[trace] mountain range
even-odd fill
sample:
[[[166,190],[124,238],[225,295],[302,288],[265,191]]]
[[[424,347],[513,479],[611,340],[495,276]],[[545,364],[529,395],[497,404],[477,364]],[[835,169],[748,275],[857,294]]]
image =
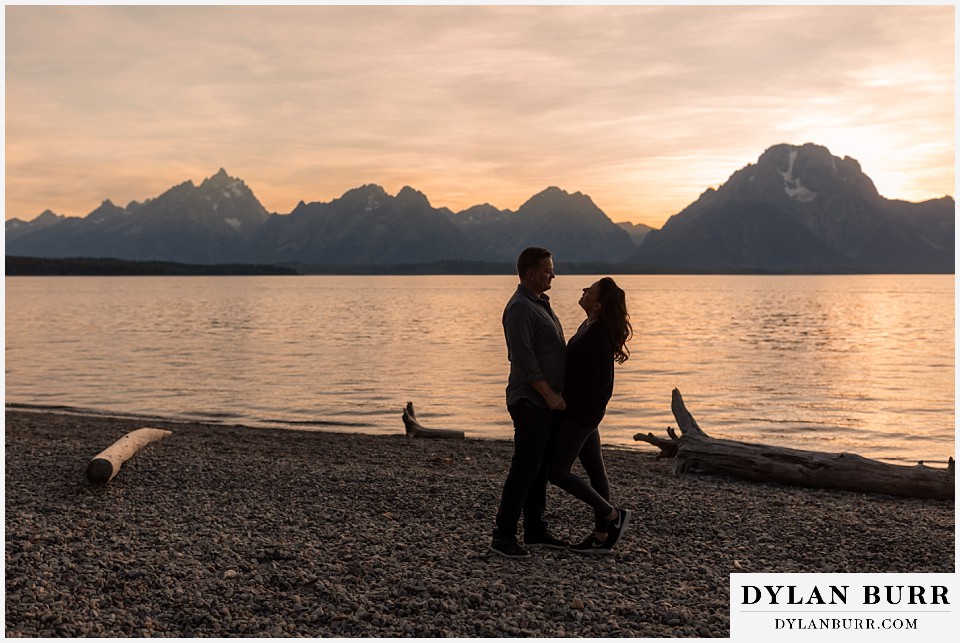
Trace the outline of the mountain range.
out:
[[[648,263],[700,268],[762,269],[771,271],[826,270],[882,272],[954,272],[955,202],[949,196],[920,203],[884,199],[855,159],[833,157],[825,147],[809,144],[802,146],[778,145],[767,150],[756,162],[734,173],[719,189],[707,189],[698,200],[667,221],[662,229],[649,232],[642,244],[638,259]]]
[[[37,257],[100,257],[144,261],[168,261],[197,264],[240,263],[328,266],[420,264],[447,261],[512,262],[522,248],[533,244],[551,248],[559,262],[601,263],[673,267],[687,271],[857,272],[954,272],[955,203],[951,196],[918,203],[883,198],[855,159],[835,157],[822,145],[773,145],[717,189],[709,189],[657,231],[641,224],[615,223],[584,194],[550,187],[535,195],[514,212],[483,203],[459,212],[433,207],[425,195],[408,186],[392,197],[378,185],[363,185],[330,202],[300,203],[288,214],[268,213],[244,182],[222,170],[197,186],[189,180],[150,200],[121,207],[107,200],[85,217],[65,217],[46,211],[29,223],[14,218],[5,223],[6,255]]]

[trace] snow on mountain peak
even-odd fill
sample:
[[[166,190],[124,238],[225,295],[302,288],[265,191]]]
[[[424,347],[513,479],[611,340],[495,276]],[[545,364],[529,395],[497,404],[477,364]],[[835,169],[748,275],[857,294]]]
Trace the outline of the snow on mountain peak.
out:
[[[815,200],[818,195],[802,185],[800,177],[793,177],[793,171],[794,165],[799,151],[795,148],[790,150],[788,160],[789,165],[786,172],[778,170],[784,182],[784,190],[787,196],[801,202],[809,202]]]
[[[238,198],[242,196],[242,182],[237,179],[226,186],[222,193],[225,198]]]

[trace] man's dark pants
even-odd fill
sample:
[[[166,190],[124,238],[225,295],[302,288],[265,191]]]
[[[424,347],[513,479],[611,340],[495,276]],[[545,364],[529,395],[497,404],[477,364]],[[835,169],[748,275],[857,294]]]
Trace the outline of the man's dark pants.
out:
[[[493,535],[496,538],[515,536],[522,511],[525,537],[530,538],[546,533],[547,523],[544,518],[548,472],[547,452],[551,435],[558,419],[558,413],[536,405],[525,398],[507,407],[515,426],[515,450],[504,486]]]

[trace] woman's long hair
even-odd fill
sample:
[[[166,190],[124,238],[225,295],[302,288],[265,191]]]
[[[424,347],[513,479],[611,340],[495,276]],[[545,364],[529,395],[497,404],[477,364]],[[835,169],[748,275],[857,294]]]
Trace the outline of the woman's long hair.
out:
[[[621,365],[630,357],[630,351],[626,344],[633,336],[632,326],[630,322],[630,316],[627,310],[625,293],[611,277],[603,277],[599,281],[598,301],[601,305],[600,319],[608,331],[614,344],[614,360]]]

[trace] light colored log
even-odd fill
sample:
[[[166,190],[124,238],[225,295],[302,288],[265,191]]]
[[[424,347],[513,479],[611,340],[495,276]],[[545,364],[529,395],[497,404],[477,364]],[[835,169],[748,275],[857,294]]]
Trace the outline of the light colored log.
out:
[[[412,402],[408,402],[403,413],[403,419],[407,437],[414,437],[443,439],[464,439],[466,434],[462,431],[447,429],[429,429],[422,426],[416,418]]]
[[[123,463],[130,458],[143,446],[171,435],[171,431],[153,428],[142,428],[130,432],[93,458],[89,463],[86,470],[86,477],[92,484],[105,484],[114,478],[120,470]]]
[[[711,438],[699,426],[686,408],[679,390],[673,389],[672,410],[680,428],[681,438],[671,431],[670,439],[657,438],[651,434],[636,434],[633,439],[648,442],[661,449],[661,456],[673,457],[673,470],[677,473],[701,473],[725,475],[757,481],[777,482],[783,484],[887,494],[900,496],[952,500],[955,496],[955,464],[951,457],[946,469],[925,466],[922,462],[914,466],[896,465],[866,458],[855,454],[818,452]]]

